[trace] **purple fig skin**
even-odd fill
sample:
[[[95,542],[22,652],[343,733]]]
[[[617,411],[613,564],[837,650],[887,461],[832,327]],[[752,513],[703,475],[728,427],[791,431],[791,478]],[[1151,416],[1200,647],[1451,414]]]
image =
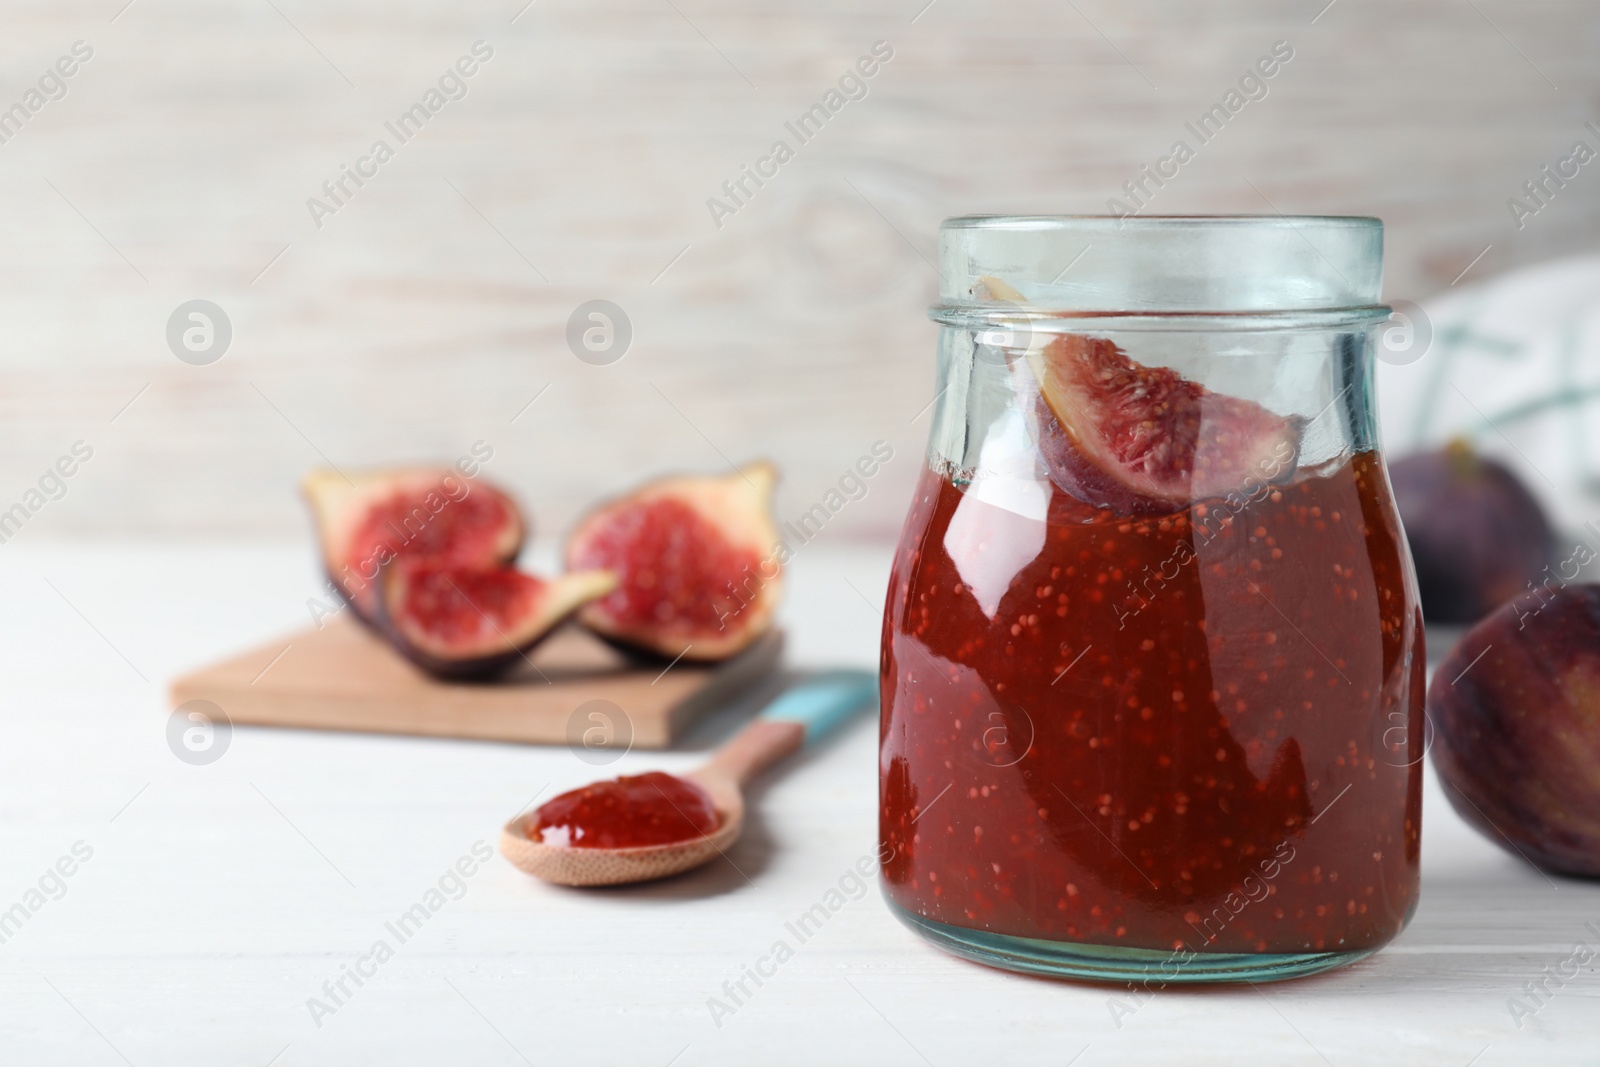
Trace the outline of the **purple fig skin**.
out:
[[[1391,483],[1414,561],[1425,619],[1430,622],[1463,624],[1475,622],[1543,578],[1546,567],[1554,562],[1555,541],[1551,526],[1537,500],[1508,468],[1489,458],[1475,455],[1465,442],[1456,442],[1440,451],[1411,455],[1390,464]]]
[[[1600,879],[1600,585],[1571,585],[1541,597],[1531,593],[1503,605],[1467,633],[1438,666],[1426,698],[1435,733],[1432,758],[1454,810],[1488,838],[1532,864],[1554,873]]]

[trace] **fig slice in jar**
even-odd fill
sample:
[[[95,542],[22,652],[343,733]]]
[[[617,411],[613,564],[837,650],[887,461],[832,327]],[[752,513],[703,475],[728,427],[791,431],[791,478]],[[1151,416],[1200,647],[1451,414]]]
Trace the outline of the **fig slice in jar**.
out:
[[[401,653],[432,675],[455,678],[482,678],[501,673],[523,660],[528,652],[583,605],[613,590],[617,578],[607,571],[585,571],[547,580],[506,566],[464,567],[432,560],[401,560],[385,566],[380,581],[379,616],[384,632]]]
[[[782,589],[782,551],[772,511],[772,495],[778,473],[770,463],[756,463],[723,477],[683,476],[660,479],[599,507],[581,520],[566,544],[566,564],[569,569],[604,569],[618,574],[617,589],[583,608],[579,621],[614,643],[670,658],[715,662],[736,654],[770,630]]]
[[[332,583],[363,621],[374,624],[378,616],[378,572],[394,559],[433,559],[458,565],[483,567],[507,563],[516,558],[526,534],[526,524],[510,496],[480,481],[471,481],[449,467],[391,469],[344,473],[327,469],[314,469],[303,479],[302,488],[313,515],[325,567]]]
[[[1250,400],[1215,393],[1169,368],[1141,366],[1108,339],[1068,334],[1029,350],[1028,359],[1040,386],[1040,446],[1054,480],[1063,490],[1092,505],[1130,513],[1169,511],[1195,501],[1228,496],[1256,480],[1262,484],[1288,479],[1296,467],[1303,419],[1279,415]]]

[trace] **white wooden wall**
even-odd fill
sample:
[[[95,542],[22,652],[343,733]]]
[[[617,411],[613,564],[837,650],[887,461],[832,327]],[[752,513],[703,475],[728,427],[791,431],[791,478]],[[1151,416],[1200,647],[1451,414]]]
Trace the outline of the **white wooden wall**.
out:
[[[320,453],[341,467],[457,455],[482,438],[498,450],[487,471],[526,497],[544,533],[560,530],[590,500],[655,471],[770,455],[784,466],[783,518],[804,512],[876,439],[891,441],[897,456],[827,532],[830,539],[892,537],[923,447],[932,370],[933,241],[941,217],[977,211],[1098,211],[1140,164],[1154,161],[1276,41],[1290,41],[1296,57],[1158,197],[1156,212],[1371,212],[1389,220],[1389,293],[1414,299],[1444,287],[1488,245],[1462,285],[1548,255],[1592,248],[1600,228],[1600,163],[1589,166],[1518,232],[1505,202],[1600,118],[1600,7],[1580,0],[1355,0],[1278,2],[879,0],[807,4],[789,0],[536,0],[361,4],[340,0],[134,0],[23,0],[0,10],[0,107],[10,106],[79,39],[95,53],[0,151],[0,509],[15,501],[80,438],[95,454],[17,537],[41,542],[60,535],[297,537],[304,527],[293,485]],[[715,227],[705,200],[774,141],[880,39],[894,58],[736,214]],[[618,302],[634,323],[632,349],[610,367],[580,363],[563,340],[572,308],[594,297]],[[167,350],[164,325],[176,305],[201,296],[230,315],[235,339],[220,363],[191,367]],[[383,130],[480,39],[494,54],[413,141],[400,146]],[[319,230],[305,201],[382,136],[396,155]]]

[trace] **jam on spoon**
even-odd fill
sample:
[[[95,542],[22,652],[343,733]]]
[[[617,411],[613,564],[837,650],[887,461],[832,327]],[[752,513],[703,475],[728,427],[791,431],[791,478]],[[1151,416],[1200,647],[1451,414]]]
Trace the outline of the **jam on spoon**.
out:
[[[706,836],[718,829],[719,817],[709,793],[693,782],[662,772],[651,772],[599,782],[559,795],[538,808],[529,828],[529,837],[547,846],[578,848],[636,848],[674,843]]]
[[[853,669],[819,673],[782,694],[757,718],[720,747],[708,762],[683,778],[657,772],[598,783],[560,795],[534,811],[515,816],[502,831],[500,850],[510,862],[528,873],[555,884],[571,886],[619,885],[667,877],[703,865],[733,845],[741,833],[745,804],[741,790],[762,770],[808,744],[813,744],[861,710],[874,705],[879,683],[876,673]]]

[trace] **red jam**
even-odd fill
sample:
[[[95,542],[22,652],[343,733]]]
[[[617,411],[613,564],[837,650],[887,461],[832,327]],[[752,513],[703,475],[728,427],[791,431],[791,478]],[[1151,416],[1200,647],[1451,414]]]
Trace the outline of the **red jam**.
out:
[[[937,922],[1013,936],[1144,949],[1226,953],[1346,951],[1379,946],[1400,931],[1417,899],[1424,668],[1420,616],[1406,609],[1409,571],[1385,473],[1375,453],[1361,453],[1341,465],[1306,472],[1249,500],[1198,502],[1166,514],[1131,517],[1093,508],[1053,488],[1044,521],[995,506],[929,470],[921,483],[891,578],[883,670],[881,831],[887,894],[902,909]]]
[[[669,844],[702,837],[715,831],[720,820],[710,796],[695,783],[661,772],[650,772],[592,784],[557,796],[537,809],[529,837],[546,845],[583,848],[630,848]]]

